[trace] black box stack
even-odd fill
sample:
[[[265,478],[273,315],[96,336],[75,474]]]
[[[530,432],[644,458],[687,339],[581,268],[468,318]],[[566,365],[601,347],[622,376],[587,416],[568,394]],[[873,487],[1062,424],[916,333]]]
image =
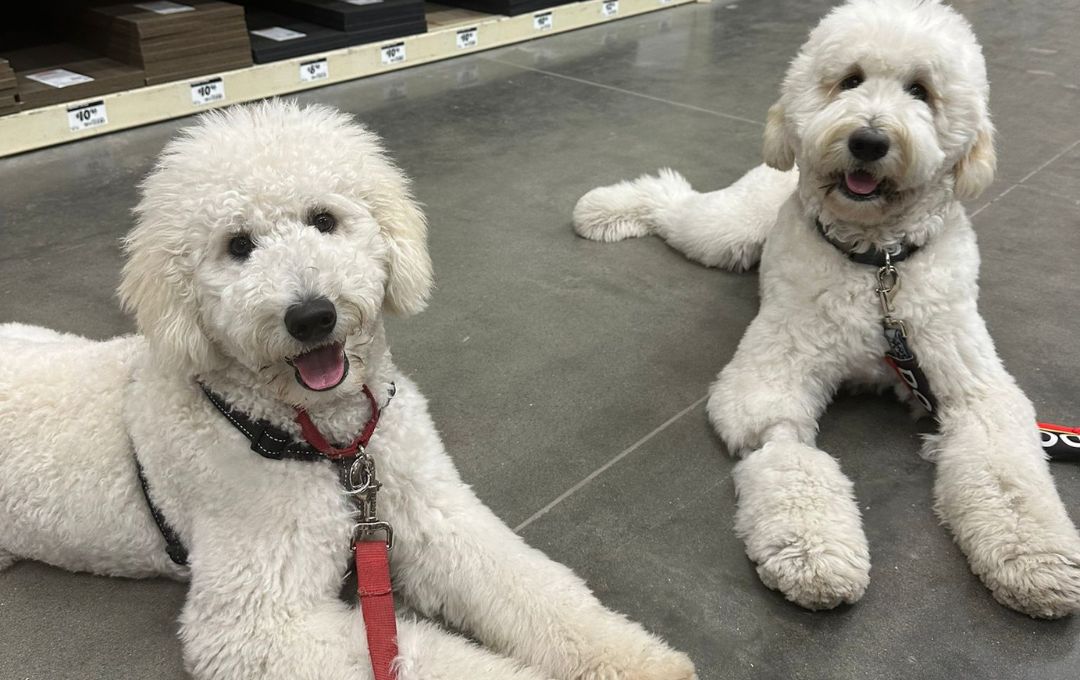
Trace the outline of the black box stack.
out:
[[[247,15],[255,61],[260,63],[293,57],[355,45],[387,40],[426,32],[425,6],[423,0],[253,0],[248,3]]]
[[[566,0],[437,0],[439,4],[473,10],[491,14],[497,14],[513,16],[541,10],[561,4],[565,4]]]

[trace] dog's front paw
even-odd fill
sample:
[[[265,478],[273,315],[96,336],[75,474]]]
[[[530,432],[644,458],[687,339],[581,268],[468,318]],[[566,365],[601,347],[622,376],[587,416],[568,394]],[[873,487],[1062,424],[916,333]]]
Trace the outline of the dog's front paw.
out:
[[[771,555],[758,555],[757,573],[764,584],[771,589],[781,591],[787,599],[805,608],[813,610],[831,609],[841,604],[852,604],[861,598],[869,584],[869,560],[864,546],[839,544],[828,546],[821,538],[804,535],[793,539],[790,544],[780,547]]]
[[[824,452],[796,442],[774,442],[751,454],[736,467],[734,474],[739,501],[736,516],[736,532],[745,542],[748,556],[756,563],[759,576],[765,585],[781,592],[790,600],[809,609],[826,609],[860,600],[869,583],[870,560],[868,546],[850,482],[842,473],[837,462]]]
[[[997,600],[1004,605],[1033,617],[1054,619],[1080,612],[1080,553],[1073,551],[1034,552],[1008,557],[979,575]]]
[[[647,646],[635,649],[623,649],[613,650],[596,659],[574,678],[576,680],[697,680],[696,671],[693,663],[687,655],[671,649],[660,643],[654,643]]]

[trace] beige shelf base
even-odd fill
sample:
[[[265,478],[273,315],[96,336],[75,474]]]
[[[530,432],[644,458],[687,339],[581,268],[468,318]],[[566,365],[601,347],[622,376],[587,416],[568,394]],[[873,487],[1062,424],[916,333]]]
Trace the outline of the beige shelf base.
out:
[[[617,0],[613,9],[611,0],[587,0],[514,17],[492,15],[432,4],[428,5],[429,32],[381,43],[374,43],[220,73],[35,109],[0,117],[0,157],[87,138],[166,119],[185,116],[212,108],[315,88],[516,43],[696,1],[692,0]],[[99,110],[79,112],[79,107],[101,101],[105,115]],[[404,47],[404,60],[394,61],[394,47]],[[304,81],[302,70],[306,67],[320,78]],[[85,122],[91,126],[76,130]]]

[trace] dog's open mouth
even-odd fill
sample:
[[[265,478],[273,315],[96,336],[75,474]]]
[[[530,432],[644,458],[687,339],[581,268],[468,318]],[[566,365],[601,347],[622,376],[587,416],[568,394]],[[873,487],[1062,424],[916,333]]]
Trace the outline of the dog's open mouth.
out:
[[[287,360],[294,369],[297,382],[307,389],[314,391],[325,391],[335,388],[343,382],[348,372],[349,364],[344,352],[344,345],[340,343],[335,343],[310,350]]]
[[[861,170],[845,173],[838,181],[838,186],[842,193],[851,200],[860,201],[867,201],[878,197],[883,193],[884,182],[876,178],[870,173]]]

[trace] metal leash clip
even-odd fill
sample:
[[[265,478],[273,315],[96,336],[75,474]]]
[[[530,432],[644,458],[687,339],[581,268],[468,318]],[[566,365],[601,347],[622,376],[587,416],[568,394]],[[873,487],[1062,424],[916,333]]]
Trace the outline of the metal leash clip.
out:
[[[892,302],[893,297],[900,287],[900,273],[892,263],[892,252],[885,250],[885,264],[878,269],[877,274],[878,285],[875,291],[878,296],[882,311],[882,320],[884,328],[898,330],[903,337],[907,335],[906,328],[903,321],[893,317],[894,307]]]
[[[376,477],[375,462],[362,446],[355,459],[343,471],[343,483],[347,495],[351,497],[356,507],[352,517],[356,522],[353,527],[352,534],[353,543],[375,534],[384,533],[388,549],[393,548],[393,530],[389,523],[377,519],[377,494],[382,485]]]

